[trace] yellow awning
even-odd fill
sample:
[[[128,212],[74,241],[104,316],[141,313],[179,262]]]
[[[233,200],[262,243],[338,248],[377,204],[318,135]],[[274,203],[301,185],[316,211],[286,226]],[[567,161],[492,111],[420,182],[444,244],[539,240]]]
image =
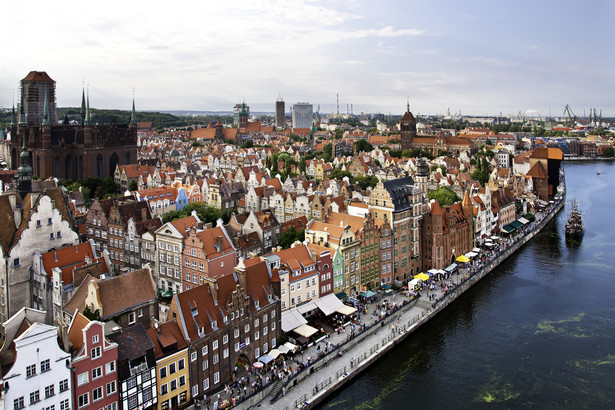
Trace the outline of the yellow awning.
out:
[[[426,274],[422,272],[414,276],[415,279],[420,279],[418,280],[426,281],[430,279],[430,277]]]
[[[456,258],[456,261],[464,263],[466,263],[470,261],[470,259],[464,255],[460,255],[460,256]]]

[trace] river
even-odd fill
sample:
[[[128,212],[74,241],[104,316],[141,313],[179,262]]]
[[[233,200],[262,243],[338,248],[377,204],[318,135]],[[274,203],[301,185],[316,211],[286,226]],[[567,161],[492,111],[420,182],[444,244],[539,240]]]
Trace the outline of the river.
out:
[[[615,408],[615,221],[613,188],[615,184],[615,162],[595,162],[573,163],[565,162],[568,201],[574,197],[580,200],[584,219],[585,235],[578,244],[565,243],[564,231],[568,206],[533,240],[422,328],[345,387],[331,396],[320,408],[342,409],[351,408],[397,409],[416,408]]]

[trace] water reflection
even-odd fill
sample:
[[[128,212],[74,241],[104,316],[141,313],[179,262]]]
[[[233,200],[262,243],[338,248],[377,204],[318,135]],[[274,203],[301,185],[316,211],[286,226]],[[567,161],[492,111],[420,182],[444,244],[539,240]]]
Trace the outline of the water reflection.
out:
[[[613,256],[615,252],[615,219],[611,216],[612,198],[611,186],[615,185],[615,163],[585,164],[565,163],[569,199],[574,194],[583,201],[585,236],[578,244],[567,243],[564,233],[565,211],[529,243],[428,324],[360,376],[349,386],[333,395],[329,403],[337,408],[406,408],[410,407],[447,408],[512,408],[527,407],[550,408],[612,408],[615,398],[615,278],[613,272]],[[601,175],[596,177],[596,166],[602,167]]]

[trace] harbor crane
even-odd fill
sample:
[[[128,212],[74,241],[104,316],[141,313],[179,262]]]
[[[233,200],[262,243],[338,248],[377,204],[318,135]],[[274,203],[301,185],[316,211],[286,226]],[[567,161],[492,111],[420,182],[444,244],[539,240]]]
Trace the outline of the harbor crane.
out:
[[[577,118],[572,111],[568,103],[565,107],[564,112],[564,116],[568,117],[567,123],[571,129],[574,129],[576,125]]]

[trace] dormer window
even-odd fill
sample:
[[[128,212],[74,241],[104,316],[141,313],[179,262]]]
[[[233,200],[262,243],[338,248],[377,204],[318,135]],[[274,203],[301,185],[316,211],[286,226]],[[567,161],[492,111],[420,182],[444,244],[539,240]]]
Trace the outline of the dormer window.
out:
[[[259,305],[259,301],[257,301],[259,300],[255,301],[255,307],[257,308],[261,307]]]

